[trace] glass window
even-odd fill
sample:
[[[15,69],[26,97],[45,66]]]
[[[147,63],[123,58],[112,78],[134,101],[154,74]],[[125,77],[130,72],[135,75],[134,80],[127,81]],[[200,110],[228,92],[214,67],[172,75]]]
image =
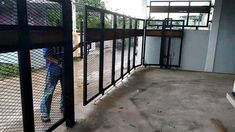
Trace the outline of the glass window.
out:
[[[208,14],[204,13],[190,13],[189,16],[188,26],[207,26],[207,24]]]
[[[189,6],[189,2],[170,2],[170,6]]]
[[[169,16],[169,18],[172,18],[174,20],[184,20],[185,22],[185,26],[187,23],[187,15],[189,14],[185,13],[170,13]]]
[[[163,19],[168,18],[168,13],[151,13],[150,19],[159,20],[165,20]]]

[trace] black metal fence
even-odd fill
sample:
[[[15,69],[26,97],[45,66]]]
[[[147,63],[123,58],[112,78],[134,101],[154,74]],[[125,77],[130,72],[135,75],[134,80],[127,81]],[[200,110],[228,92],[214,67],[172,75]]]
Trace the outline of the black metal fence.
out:
[[[132,70],[136,67],[142,65],[142,52],[145,20],[133,18],[112,12],[88,6],[85,7],[84,36],[84,87],[84,105],[86,105],[98,96],[104,94],[105,91],[126,75]]]
[[[0,131],[27,131],[31,132],[36,131],[52,131],[59,125],[66,121],[67,126],[71,127],[74,123],[73,76],[72,38],[72,18],[71,5],[70,1],[38,0],[10,0],[6,1],[1,1],[0,8],[0,90]],[[51,98],[45,103],[50,110],[50,117],[51,121],[48,123],[43,123],[41,120],[43,105],[43,98]],[[48,53],[59,57],[61,63],[61,67],[55,66],[49,66],[47,58]],[[57,78],[52,77],[52,73],[58,75]],[[63,105],[63,112],[60,111],[61,105]],[[60,103],[63,99],[64,103]]]
[[[145,37],[144,54],[144,65],[153,65],[167,68],[174,67],[180,67],[181,63],[181,57],[183,40],[184,32],[184,21],[182,20],[178,20],[166,19],[164,20],[147,20],[146,23]]]
[[[71,128],[74,124],[74,96],[72,40],[72,13],[70,1],[48,0],[9,0],[1,3],[0,8],[0,100],[1,103],[0,108],[0,127],[1,131],[51,131],[61,124],[66,121],[66,125]],[[146,42],[146,36],[158,36],[162,38],[161,45],[167,45],[166,48],[160,48],[161,52],[160,64],[163,66],[168,66],[170,61],[168,54],[168,61],[163,53],[168,53],[164,49],[172,49],[166,43],[166,37],[168,43],[171,37],[181,37],[179,55],[181,55],[184,24],[178,25],[179,21],[172,21],[168,20],[162,21],[162,24],[152,25],[156,28],[148,29],[151,25],[149,20],[138,19],[108,11],[88,6],[85,6],[84,37],[84,71],[84,105],[86,105],[98,96],[103,95],[105,91],[122,79],[134,69],[139,66],[148,64],[145,62]],[[44,104],[50,109],[50,116],[51,120],[48,124],[41,121],[41,116],[45,107]],[[51,55],[57,58],[56,62],[50,59]],[[50,99],[45,104],[45,99]],[[177,26],[171,24],[177,22]],[[60,102],[64,99],[64,103]]]

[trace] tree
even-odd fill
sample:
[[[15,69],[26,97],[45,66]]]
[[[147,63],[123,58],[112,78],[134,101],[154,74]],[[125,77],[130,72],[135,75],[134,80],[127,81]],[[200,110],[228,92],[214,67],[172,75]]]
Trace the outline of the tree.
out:
[[[105,4],[106,3],[100,0],[81,0],[78,2],[82,5],[87,5],[103,9],[106,9]],[[93,12],[95,13],[91,13],[89,18],[88,21],[88,25],[91,27],[95,27],[99,26],[100,22],[99,23],[100,19],[100,17],[97,13]],[[81,10],[80,12],[77,12],[76,15],[76,20],[77,30],[80,30],[80,26],[81,20],[82,22],[84,18],[84,14]]]

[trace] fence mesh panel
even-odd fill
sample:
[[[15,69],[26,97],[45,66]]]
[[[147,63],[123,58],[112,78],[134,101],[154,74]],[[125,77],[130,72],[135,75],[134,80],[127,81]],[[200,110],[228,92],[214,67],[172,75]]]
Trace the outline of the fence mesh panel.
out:
[[[28,24],[32,26],[57,26],[62,25],[62,7],[59,3],[50,1],[48,0],[27,0],[27,4],[28,20]]]
[[[123,21],[123,17],[121,16],[117,16],[117,29],[123,29],[123,23],[124,25]]]
[[[124,64],[123,68],[124,66],[123,70],[123,74],[126,74],[128,71],[128,62],[129,58],[128,58],[129,44],[129,38],[125,38],[124,47],[124,63],[122,64]]]
[[[35,128],[36,131],[44,131],[46,130],[58,121],[63,118],[63,113],[61,110],[61,98],[63,82],[63,51],[63,47],[52,47],[50,48],[36,49],[31,51],[31,56],[32,78],[33,93],[34,105]],[[47,123],[42,122],[41,117],[45,115],[45,114],[49,114],[51,122],[45,122]],[[49,59],[49,57],[53,57],[54,59],[59,60],[61,61],[61,65],[59,65]]]
[[[135,66],[137,66],[141,64],[141,59],[142,55],[141,57],[142,53],[142,49],[143,45],[142,47],[142,41],[143,37],[137,37],[136,43],[137,41],[136,45],[135,49],[136,47],[135,52]]]
[[[87,13],[87,27],[90,28],[101,28],[101,13],[99,12],[97,12],[93,10],[88,10]]]
[[[99,93],[99,74],[100,76],[99,70],[100,58],[99,60],[100,54],[100,42],[95,42],[90,44],[89,45],[87,59],[87,98],[89,99],[93,97],[94,96]]]
[[[118,80],[121,76],[121,64],[122,50],[122,40],[121,39],[117,39],[116,42],[115,57],[115,80]]]
[[[169,60],[169,64],[172,65],[179,65],[180,57],[181,40],[180,38],[171,38],[170,54]]]
[[[114,16],[111,14],[105,14],[104,19],[104,27],[108,29],[113,29],[114,27]]]
[[[135,41],[134,43],[135,38],[133,37],[131,38],[130,51],[130,70],[134,67],[133,63],[134,59],[134,45]]]
[[[3,132],[23,131],[22,116],[21,99],[19,69],[17,52],[11,52],[9,53],[1,53],[0,56],[0,120],[0,131]]]
[[[112,55],[113,41],[105,41],[104,44],[104,67],[103,82],[103,87],[105,88],[110,85],[111,85],[112,77]]]
[[[16,25],[18,23],[17,18],[17,5],[16,0],[0,0],[0,25]]]

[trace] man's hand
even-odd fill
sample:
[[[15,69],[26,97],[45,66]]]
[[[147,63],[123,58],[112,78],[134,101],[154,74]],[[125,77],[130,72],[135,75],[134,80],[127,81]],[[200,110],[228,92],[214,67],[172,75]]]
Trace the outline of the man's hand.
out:
[[[61,64],[58,65],[60,66],[58,67],[63,68],[63,65]]]
[[[76,44],[73,49],[73,52],[77,50],[79,46],[79,44]]]

